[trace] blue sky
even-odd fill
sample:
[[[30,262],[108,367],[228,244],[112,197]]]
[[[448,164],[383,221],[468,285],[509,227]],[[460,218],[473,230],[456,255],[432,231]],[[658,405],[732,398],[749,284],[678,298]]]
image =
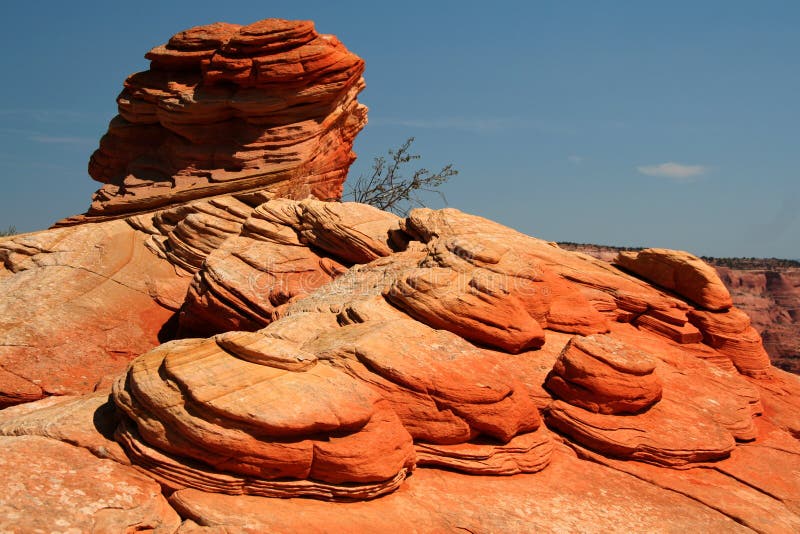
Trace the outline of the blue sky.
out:
[[[461,173],[444,188],[449,205],[497,220],[542,239],[678,248],[702,255],[800,258],[800,1],[666,1],[396,2],[236,1],[39,2],[33,1],[4,4],[0,94],[0,229],[14,224],[23,232],[46,227],[58,218],[84,211],[98,185],[85,172],[88,159],[115,112],[115,99],[127,74],[148,68],[144,53],[182,29],[219,20],[244,24],[268,17],[314,19],[320,32],[333,33],[367,62],[367,86],[360,99],[370,107],[370,122],[355,143],[359,159],[350,174],[368,173],[372,158],[412,136],[423,165],[433,169],[452,162]]]

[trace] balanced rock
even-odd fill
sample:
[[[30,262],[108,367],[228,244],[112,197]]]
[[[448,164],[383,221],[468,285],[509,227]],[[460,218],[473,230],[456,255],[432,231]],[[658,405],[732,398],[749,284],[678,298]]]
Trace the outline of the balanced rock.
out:
[[[310,195],[323,199],[339,199],[348,169],[355,157],[351,149],[354,138],[366,122],[366,107],[358,103],[355,96],[363,89],[364,62],[346,49],[334,36],[317,34],[312,22],[268,19],[246,26],[218,23],[180,32],[145,56],[152,61],[150,70],[129,76],[118,99],[119,115],[113,119],[89,165],[90,176],[104,185],[95,195],[86,217],[95,220],[228,193],[268,188],[283,197],[305,198]],[[62,222],[68,225],[84,219],[76,218]]]
[[[134,357],[175,336],[177,332],[211,334],[232,329],[256,329],[268,323],[273,307],[331,280],[344,270],[335,259],[320,256],[306,246],[282,249],[283,257],[271,250],[256,250],[247,238],[238,248],[224,243],[256,227],[243,228],[257,206],[274,197],[338,199],[353,155],[352,140],[366,122],[366,108],[355,100],[363,85],[363,61],[348,51],[334,36],[316,34],[312,22],[269,19],[249,26],[218,23],[185,30],[147,54],[152,69],[129,77],[118,100],[119,112],[89,163],[90,175],[104,183],[87,214],[60,221],[61,228],[1,240],[0,251],[0,407],[54,395],[76,394],[106,388]],[[366,207],[346,211],[366,213],[397,226],[397,217]],[[377,227],[367,222],[358,239]],[[209,254],[220,250],[201,273]],[[347,218],[338,228],[355,228]],[[321,226],[298,227],[292,234]],[[236,269],[238,261],[254,264]],[[365,241],[362,254],[373,246]]]

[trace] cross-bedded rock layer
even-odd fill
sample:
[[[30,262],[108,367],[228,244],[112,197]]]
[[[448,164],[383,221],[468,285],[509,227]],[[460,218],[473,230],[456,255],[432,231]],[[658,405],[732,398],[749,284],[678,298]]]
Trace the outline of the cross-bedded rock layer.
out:
[[[355,157],[351,149],[354,138],[366,122],[366,107],[358,103],[355,96],[363,89],[364,61],[347,50],[335,36],[316,33],[312,22],[268,19],[246,26],[218,23],[183,31],[147,53],[151,69],[129,76],[118,99],[119,115],[114,118],[89,163],[89,174],[104,185],[95,195],[87,216],[64,221],[68,223],[156,209],[180,202],[234,192],[268,189],[284,197],[339,199],[347,171]]]
[[[323,500],[387,499],[387,514],[395,501],[385,496],[410,483],[425,495],[427,477],[405,479],[413,470],[442,468],[475,476],[517,476],[565,469],[564,444],[582,457],[689,494],[745,525],[762,526],[762,510],[769,510],[781,525],[796,525],[792,471],[775,472],[768,460],[780,449],[783,462],[797,462],[800,455],[799,385],[793,377],[762,363],[763,347],[750,331],[746,315],[734,308],[715,312],[696,305],[680,285],[668,290],[612,266],[456,210],[418,209],[404,219],[359,204],[271,199],[266,195],[247,194],[210,199],[92,226],[117,229],[138,244],[139,265],[172,267],[183,282],[184,302],[172,298],[175,326],[209,338],[172,341],[136,358],[114,388],[113,399],[120,412],[115,434],[130,463],[171,491],[262,497],[302,496]],[[0,434],[49,436],[98,451],[112,450],[104,440],[59,425],[84,413],[46,406],[48,420],[23,413],[0,425]],[[4,240],[4,285],[54,265],[31,254],[33,240],[54,239],[67,250],[68,237],[89,224]],[[739,496],[733,501],[725,493],[696,495],[691,488],[711,481]],[[175,285],[150,284],[153,299],[176,292]],[[73,257],[48,244],[63,260],[92,262],[95,255]],[[101,316],[108,309],[99,296],[85,309]],[[102,351],[104,340],[86,336],[83,344]],[[769,471],[781,486],[755,473]],[[701,335],[675,335],[692,327]],[[47,375],[55,383],[69,376]]]
[[[366,484],[362,493],[318,489],[332,482],[310,468],[280,474],[293,479],[285,493],[328,499],[372,497],[395,489],[411,466],[445,467],[478,476],[538,472],[549,465],[555,443],[539,415],[540,409],[548,426],[582,453],[653,464],[663,469],[689,469],[725,461],[743,444],[759,439],[753,417],[763,413],[763,385],[784,380],[773,368],[752,372],[748,362],[764,350],[737,335],[746,328],[737,309],[710,312],[679,296],[687,291],[679,283],[669,292],[606,264],[459,211],[419,209],[402,219],[361,205],[278,199],[256,206],[242,223],[240,235],[228,238],[198,269],[194,281],[207,284],[204,291],[190,290],[182,313],[198,334],[211,334],[226,327],[204,317],[244,321],[259,332],[217,335],[215,342],[191,341],[184,345],[166,345],[135,361],[114,396],[127,415],[118,435],[134,460],[174,488],[189,487],[226,493],[280,494],[268,473],[222,461],[207,451],[203,434],[184,431],[179,446],[146,428],[180,429],[189,424],[153,405],[145,412],[136,410],[135,384],[142,382],[183,391],[181,398],[200,402],[209,382],[221,397],[252,399],[248,413],[234,417],[237,430],[247,417],[265,417],[279,405],[261,405],[257,398],[275,398],[274,386],[252,380],[278,365],[326,370],[371,392],[415,443],[416,455],[402,456],[377,479],[358,479],[346,461],[370,463],[350,456],[338,469],[336,483]],[[187,413],[218,425],[223,412],[192,404]],[[229,361],[233,350],[249,369],[235,373],[226,365],[204,366],[203,360]],[[274,435],[251,427],[244,439],[272,448]],[[250,305],[279,288],[295,288],[284,298]],[[164,370],[145,380],[139,369],[150,359]],[[212,265],[226,292],[214,289],[205,277]],[[294,422],[275,423],[271,433],[291,433]],[[232,349],[225,336],[246,340],[247,350]],[[300,263],[271,260],[296,256],[300,249],[310,259]],[[268,291],[255,291],[252,280],[268,276]],[[238,295],[238,299],[197,299],[203,294]],[[701,335],[677,337],[674,330],[692,327]],[[350,428],[354,444],[371,427]],[[778,423],[790,433],[795,431],[794,415]],[[171,408],[176,403],[156,394],[151,400]],[[778,403],[795,402],[773,390],[769,395]],[[218,486],[218,477],[234,477],[233,486]],[[180,464],[193,469],[170,480],[166,473],[181,472]],[[318,273],[313,282],[290,282],[308,276],[301,273]],[[653,328],[646,316],[675,328]],[[171,357],[185,362],[179,378]],[[720,339],[740,340],[733,351]],[[269,484],[270,490],[252,490],[252,484]],[[261,256],[262,263],[242,260]]]
[[[277,198],[290,193],[246,181],[266,161],[281,184],[327,188],[329,163],[343,173],[351,142],[341,124],[364,119],[355,101],[362,65],[332,38],[316,35],[310,23],[269,20],[245,27],[218,24],[182,32],[149,54],[152,70],[132,78],[119,103],[132,132],[148,132],[160,148],[138,153],[145,137],[117,138],[113,127],[104,144],[126,155],[124,173],[148,171],[101,191],[93,222],[0,240],[0,408],[0,434],[0,529],[118,531],[135,528],[159,532],[343,530],[415,531],[662,530],[793,532],[800,530],[800,379],[772,368],[746,314],[736,308],[713,270],[688,253],[656,249],[619,257],[617,267],[454,209],[416,209],[403,218],[361,204]],[[208,169],[207,146],[246,123],[273,137],[236,148],[243,167]],[[161,197],[154,171],[176,178]],[[99,155],[92,164],[112,170],[120,161]],[[246,120],[229,109],[255,111]],[[309,144],[292,145],[301,133]]]

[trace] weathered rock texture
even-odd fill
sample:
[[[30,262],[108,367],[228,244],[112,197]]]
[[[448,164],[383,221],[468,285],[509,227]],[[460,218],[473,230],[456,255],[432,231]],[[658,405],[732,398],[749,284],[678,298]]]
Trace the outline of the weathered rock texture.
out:
[[[372,500],[359,518],[379,522],[435,494],[464,503],[472,490],[506,492],[518,507],[592,471],[615,496],[640,486],[638,505],[657,509],[684,494],[699,510],[692,524],[727,529],[734,523],[760,531],[793,530],[800,524],[797,471],[784,466],[800,466],[800,380],[771,367],[746,315],[735,307],[714,311],[699,306],[679,282],[669,291],[609,264],[455,210],[416,209],[404,219],[360,205],[242,195],[192,203],[93,227],[123,226],[137,238],[152,265],[174,267],[185,294],[175,326],[209,338],[179,339],[142,353],[117,380],[111,395],[116,416],[101,394],[11,407],[0,421],[0,435],[40,437],[67,443],[132,466],[174,494],[170,502],[187,520],[184,531],[212,524],[235,528],[238,505],[272,510],[270,528],[289,530],[287,511],[269,497],[304,497],[324,501]],[[519,518],[501,508],[466,525],[489,522],[509,529],[553,518],[547,514]],[[419,519],[429,531],[461,523],[469,507],[458,514],[429,511]],[[448,481],[462,488],[442,493],[439,477],[465,477]],[[523,476],[536,476],[541,488],[524,490]],[[638,524],[632,516],[620,516],[627,526]],[[706,483],[718,488],[713,492],[697,492]],[[26,272],[6,275],[5,284]],[[428,475],[441,467],[449,474]]]
[[[44,396],[90,392],[105,380],[109,381],[127,366],[131,359],[159,343],[159,334],[179,307],[190,280],[168,262],[160,259],[147,248],[147,235],[137,231],[124,221],[112,221],[98,225],[83,225],[18,236],[0,242],[0,271],[7,274],[0,281],[0,406],[35,400]]]
[[[670,267],[683,273],[668,291],[590,257],[569,252],[488,221],[453,210],[415,209],[405,220],[381,215],[358,205],[272,199],[254,209],[242,226],[241,236],[229,238],[220,248],[225,283],[229,295],[257,295],[246,282],[267,272],[278,288],[277,269],[238,260],[260,242],[280,258],[284,249],[313,251],[308,273],[318,271],[322,258],[337,263],[318,283],[297,287],[288,298],[257,307],[196,298],[190,291],[182,312],[186,318],[202,315],[249,319],[258,332],[221,334],[208,341],[191,340],[169,343],[137,359],[114,391],[114,400],[125,413],[117,434],[134,462],[172,489],[191,488],[211,493],[306,496],[331,500],[369,498],[402,488],[402,469],[442,467],[477,476],[548,472],[558,439],[589,459],[598,454],[610,463],[625,460],[646,469],[702,471],[712,469],[729,485],[744,488],[750,481],[733,474],[741,446],[761,446],[758,419],[794,451],[798,434],[796,383],[763,360],[763,348],[740,310],[710,311],[689,299],[698,278],[720,286],[719,279],[689,272],[697,262]],[[350,456],[327,456],[331,466],[317,471],[315,455],[281,466],[272,451],[277,436],[292,436],[291,446],[315,440],[296,418],[307,410],[315,421],[325,421],[314,406],[327,396],[325,386],[313,386],[320,396],[284,412],[283,398],[299,398],[260,377],[282,376],[309,380],[322,371],[354,385],[336,387],[341,410],[363,396],[396,418],[381,431],[394,455],[384,451],[375,460],[360,457],[362,433],[371,433],[366,414],[349,428]],[[791,492],[768,506],[788,507],[779,520],[795,525]],[[212,321],[195,322],[213,333],[219,326]],[[404,433],[414,442],[414,455],[399,437]],[[271,476],[292,481],[281,491]],[[744,522],[756,524],[761,520],[747,511]],[[787,461],[797,463],[796,452],[788,452]],[[350,493],[333,489],[345,482]],[[241,449],[232,459],[222,452]],[[759,459],[759,469],[775,469]],[[208,259],[197,273],[206,273]]]
[[[615,260],[616,264],[642,277],[651,282],[667,289],[672,290],[703,308],[714,311],[724,311],[731,307],[733,303],[729,293],[712,267],[696,257],[684,252],[664,249],[647,249],[637,252],[621,252]]]
[[[560,354],[545,384],[557,397],[589,411],[607,414],[634,413],[643,411],[661,399],[662,382],[654,372],[658,360],[647,353],[628,346],[609,337],[573,337]]]
[[[161,494],[159,486],[155,481],[131,468],[107,459],[98,459],[86,450],[58,441],[37,436],[0,437],[0,529],[5,532],[129,532],[148,530],[158,532],[175,532],[182,520]]]
[[[729,291],[735,306],[747,313],[755,330],[762,336],[764,347],[774,365],[791,372],[800,373],[800,267],[796,261],[785,260],[742,258],[709,258],[710,262]],[[561,244],[569,250],[579,251],[609,262],[616,258],[621,249],[617,247],[569,243]]]
[[[260,205],[250,212],[241,233],[210,253],[193,280],[180,315],[181,334],[207,335],[237,329],[254,329],[267,325],[278,307],[329,282],[346,271],[348,265],[367,262],[392,253],[391,237],[399,232],[399,217],[365,205],[350,203],[329,203],[308,199],[299,203],[288,200],[276,200]]]
[[[396,488],[415,462],[411,438],[394,411],[377,393],[330,366],[317,363],[317,358],[285,340],[269,340],[259,333],[232,333],[209,340],[181,340],[168,343],[134,361],[129,371],[114,386],[114,400],[136,426],[122,422],[117,437],[137,464],[148,467],[161,483],[174,489],[193,487],[225,493],[271,496],[306,496],[357,499],[371,498]],[[284,479],[309,480],[305,485]],[[226,476],[209,474],[212,467]]]
[[[363,118],[355,101],[362,65],[332,38],[315,35],[312,24],[270,20],[246,27],[220,24],[188,30],[149,54],[154,68],[131,79],[120,103],[132,141],[113,128],[92,165],[114,175],[99,195],[93,222],[0,240],[0,404],[0,435],[0,524],[3,530],[124,532],[471,531],[800,531],[800,378],[772,367],[747,314],[737,308],[712,268],[687,253],[657,249],[622,255],[616,266],[453,209],[416,209],[403,219],[361,204],[280,198],[260,180],[268,175],[322,190],[339,182],[350,158],[350,143]],[[258,124],[255,140],[235,134],[235,128]],[[158,172],[176,178],[162,196]],[[222,140],[236,144],[234,161]],[[308,143],[294,147],[299,132]]]
[[[193,28],[174,35],[166,44],[155,48],[145,55],[151,62],[150,70],[129,76],[118,99],[119,111],[89,162],[89,174],[104,185],[95,195],[84,221],[152,209],[209,196],[267,188],[283,196],[302,198],[312,195],[322,199],[339,199],[348,168],[355,158],[351,148],[355,136],[366,123],[366,107],[358,103],[355,96],[363,89],[364,62],[345,48],[334,36],[317,34],[312,22],[269,19],[246,26],[219,23]]]
[[[239,235],[247,213],[264,200],[264,196],[248,194],[210,199],[120,220],[78,225],[11,237],[0,242],[0,407],[29,401],[51,395],[72,395],[106,388],[134,357],[173,337],[178,327],[178,315],[195,271],[202,265],[206,255],[232,236]]]

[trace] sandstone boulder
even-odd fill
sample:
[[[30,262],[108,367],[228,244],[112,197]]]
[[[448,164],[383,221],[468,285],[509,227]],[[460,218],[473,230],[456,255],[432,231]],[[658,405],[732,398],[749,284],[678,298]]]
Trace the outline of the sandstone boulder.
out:
[[[686,252],[663,249],[647,249],[637,252],[620,252],[615,260],[616,264],[655,284],[675,292],[702,307],[714,311],[722,311],[730,308],[733,304],[730,294],[713,268],[698,258]]]
[[[171,487],[215,487],[219,491],[260,495],[317,496],[324,498],[363,498],[394,489],[415,462],[411,439],[389,404],[370,389],[332,367],[290,346],[290,342],[256,338],[260,334],[226,334],[217,339],[175,341],[139,357],[114,386],[114,400],[127,416],[118,430],[118,438],[137,463],[152,467],[160,482]],[[229,482],[226,486],[214,483],[221,477]]]
[[[585,338],[573,337],[560,355],[546,381],[546,386],[559,398],[573,405],[595,412],[606,414],[635,413],[644,410],[660,400],[662,389],[661,381],[654,372],[657,361],[652,355],[624,344],[608,336],[590,336]]]

